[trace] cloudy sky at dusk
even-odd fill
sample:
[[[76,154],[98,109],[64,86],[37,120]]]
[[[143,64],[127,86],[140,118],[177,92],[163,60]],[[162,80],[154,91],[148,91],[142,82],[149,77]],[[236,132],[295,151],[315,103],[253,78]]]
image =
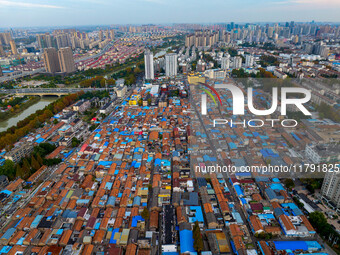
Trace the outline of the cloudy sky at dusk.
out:
[[[105,0],[0,0],[0,27],[37,26],[62,26],[120,24],[175,23],[196,23],[235,22],[270,22],[295,21],[340,22],[340,0],[208,0]]]

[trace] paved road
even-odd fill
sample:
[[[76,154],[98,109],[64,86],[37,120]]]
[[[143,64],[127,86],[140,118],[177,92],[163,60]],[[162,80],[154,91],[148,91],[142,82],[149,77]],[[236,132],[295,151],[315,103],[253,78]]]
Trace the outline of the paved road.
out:
[[[94,55],[83,57],[75,60],[76,63],[83,61],[85,61],[89,59],[94,59],[99,57],[103,55],[107,52],[109,48],[113,46],[113,43],[117,41],[116,39],[116,41],[112,41],[107,44],[104,48],[102,48],[100,52]]]
[[[57,94],[64,93],[66,94],[73,93],[81,91],[87,92],[91,91],[95,91],[114,90],[111,88],[107,88],[109,89],[103,88],[25,88],[23,89],[5,89],[1,90],[2,93],[11,94],[21,94],[34,93],[39,94],[43,93],[52,94]]]

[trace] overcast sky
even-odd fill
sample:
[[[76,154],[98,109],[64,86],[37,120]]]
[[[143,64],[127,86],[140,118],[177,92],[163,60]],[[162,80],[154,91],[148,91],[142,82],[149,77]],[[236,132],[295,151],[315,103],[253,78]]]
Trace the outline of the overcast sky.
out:
[[[56,26],[98,25],[113,24],[145,24],[152,23],[156,24],[167,23],[196,23],[235,22],[270,22],[295,21],[340,22],[340,0],[0,0],[0,27]]]

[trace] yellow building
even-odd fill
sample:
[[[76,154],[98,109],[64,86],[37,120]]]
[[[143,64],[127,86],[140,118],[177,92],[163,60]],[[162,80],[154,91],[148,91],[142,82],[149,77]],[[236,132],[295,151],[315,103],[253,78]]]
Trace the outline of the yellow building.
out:
[[[202,75],[198,73],[192,73],[188,75],[188,83],[190,84],[197,85],[199,83],[205,83],[205,77]]]
[[[138,102],[141,97],[139,96],[141,95],[132,95],[129,101],[129,105],[131,106],[138,105]]]

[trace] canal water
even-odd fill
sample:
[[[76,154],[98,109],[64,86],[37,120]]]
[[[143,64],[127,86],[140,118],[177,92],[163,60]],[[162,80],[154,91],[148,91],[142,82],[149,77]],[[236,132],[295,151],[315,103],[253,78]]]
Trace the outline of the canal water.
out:
[[[172,47],[168,47],[163,50],[159,52],[154,55],[154,58],[157,58],[163,56],[168,52],[166,51]]]
[[[49,104],[56,100],[59,97],[44,97],[41,99],[36,103],[23,111],[4,121],[1,121],[0,119],[0,132],[6,131],[9,127],[15,126],[18,122],[24,119],[33,113],[34,113],[38,110],[42,109]]]

